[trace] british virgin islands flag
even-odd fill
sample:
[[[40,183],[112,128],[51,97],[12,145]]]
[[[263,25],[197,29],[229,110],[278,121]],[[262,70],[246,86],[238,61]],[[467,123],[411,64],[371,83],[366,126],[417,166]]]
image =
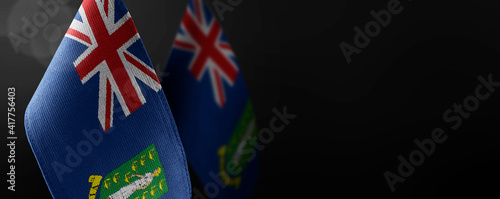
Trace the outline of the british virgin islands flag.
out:
[[[257,132],[254,114],[243,78],[234,54],[219,24],[202,0],[190,0],[175,40],[174,45],[165,70],[167,75],[162,82],[181,136],[182,141],[186,151],[188,161],[204,186],[204,192],[211,198],[244,198],[250,196],[256,182],[257,170],[256,150],[252,148],[256,144],[251,142]]]
[[[189,199],[192,195],[186,158],[176,126],[160,84],[130,14],[121,0],[84,0],[29,104],[25,114],[25,124],[28,139],[53,198],[126,199],[124,198],[178,198]]]

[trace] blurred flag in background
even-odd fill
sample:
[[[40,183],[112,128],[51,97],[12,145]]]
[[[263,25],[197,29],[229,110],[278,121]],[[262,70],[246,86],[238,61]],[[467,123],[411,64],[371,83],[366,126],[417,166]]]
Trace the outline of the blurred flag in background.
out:
[[[244,81],[235,56],[218,22],[209,9],[201,0],[190,0],[179,30],[177,34],[171,54],[165,70],[168,75],[162,82],[183,142],[189,163],[201,181],[205,189],[205,193],[211,198],[244,198],[250,196],[256,183],[257,173],[257,155],[250,140],[255,137],[257,131],[254,113]]]
[[[25,113],[25,124],[27,136],[47,184],[54,198],[98,198],[102,199],[133,198],[191,198],[191,188],[186,159],[179,135],[160,83],[152,67],[150,60],[130,15],[122,0],[84,0],[51,62]]]

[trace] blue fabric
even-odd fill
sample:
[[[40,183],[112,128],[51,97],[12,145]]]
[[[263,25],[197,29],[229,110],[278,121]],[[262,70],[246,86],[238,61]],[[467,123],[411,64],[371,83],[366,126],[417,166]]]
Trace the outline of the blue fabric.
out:
[[[162,83],[173,113],[190,164],[206,189],[210,198],[248,198],[253,191],[257,178],[258,160],[256,150],[252,149],[250,143],[244,152],[252,157],[248,159],[248,164],[239,175],[234,175],[230,177],[241,177],[241,183],[238,187],[222,184],[220,177],[213,177],[220,175],[220,159],[218,152],[221,146],[227,145],[231,138],[249,100],[249,95],[241,71],[238,71],[235,81],[231,84],[222,79],[222,85],[226,99],[223,107],[214,100],[214,89],[208,67],[203,71],[200,79],[195,78],[190,70],[192,64],[196,58],[196,51],[187,49],[174,45],[165,70],[168,75],[163,79]],[[190,0],[185,17],[191,14],[193,19],[197,19],[195,1],[202,5],[202,9],[198,9],[205,18],[201,28],[210,29],[211,23],[218,23],[206,5],[201,0]],[[182,38],[189,37],[190,31],[184,23],[179,30],[176,41],[185,42]],[[222,43],[227,43],[226,36],[222,32],[217,40]],[[232,60],[238,68],[235,56],[228,56],[227,59]],[[197,47],[203,48],[202,44],[191,43]],[[218,185],[215,189],[214,184]]]
[[[111,128],[105,132],[98,119],[99,99],[99,74],[94,75],[83,85],[73,63],[88,47],[66,36],[62,41],[47,70],[28,106],[25,115],[25,121],[26,133],[34,154],[51,193],[54,198],[89,198],[89,192],[91,188],[89,177],[93,175],[99,175],[103,177],[138,154],[152,144],[156,147],[156,151],[163,167],[161,174],[165,175],[168,191],[160,198],[191,198],[191,188],[186,159],[181,141],[167,101],[162,90],[158,92],[152,89],[141,81],[137,80],[138,85],[147,102],[126,117],[114,93],[113,123]],[[141,40],[137,40],[128,50],[151,67],[151,63]],[[116,15],[123,15],[128,12],[121,0],[116,0]],[[102,181],[98,189],[104,189]],[[81,21],[81,16],[77,13],[77,18]],[[98,190],[96,199],[100,197]]]

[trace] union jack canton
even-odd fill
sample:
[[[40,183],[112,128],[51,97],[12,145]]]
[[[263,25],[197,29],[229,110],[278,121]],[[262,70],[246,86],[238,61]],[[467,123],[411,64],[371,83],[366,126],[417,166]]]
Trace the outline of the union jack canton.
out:
[[[84,1],[66,34],[65,37],[72,39],[88,47],[73,63],[83,84],[93,77],[99,72],[99,101],[98,118],[104,130],[111,128],[113,124],[113,95],[114,93],[125,115],[129,115],[144,104],[146,100],[139,87],[136,78],[140,80],[155,91],[157,92],[161,89],[161,85],[153,69],[150,65],[149,59],[143,61],[138,57],[148,57],[131,17],[128,11],[120,7],[115,9],[115,0]]]
[[[189,68],[192,75],[200,82],[205,72],[209,74],[214,98],[215,102],[222,108],[226,102],[226,95],[223,86],[223,80],[232,87],[238,76],[238,67],[236,63],[235,57],[230,45],[226,39],[219,24],[201,0],[190,1],[189,6],[183,18],[181,25],[174,43],[173,47],[193,52],[194,56],[191,61]]]

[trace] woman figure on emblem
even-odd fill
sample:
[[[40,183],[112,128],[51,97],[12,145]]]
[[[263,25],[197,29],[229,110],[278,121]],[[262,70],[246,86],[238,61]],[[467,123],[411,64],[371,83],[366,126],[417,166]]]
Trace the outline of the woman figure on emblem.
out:
[[[130,176],[130,178],[137,177],[141,178],[135,181],[134,181],[128,185],[121,188],[116,192],[108,197],[107,199],[126,199],[130,197],[135,191],[140,190],[147,188],[152,181],[155,176],[157,177],[161,173],[161,169],[159,166],[153,173],[149,172],[144,174],[145,175],[136,175],[134,174]]]

